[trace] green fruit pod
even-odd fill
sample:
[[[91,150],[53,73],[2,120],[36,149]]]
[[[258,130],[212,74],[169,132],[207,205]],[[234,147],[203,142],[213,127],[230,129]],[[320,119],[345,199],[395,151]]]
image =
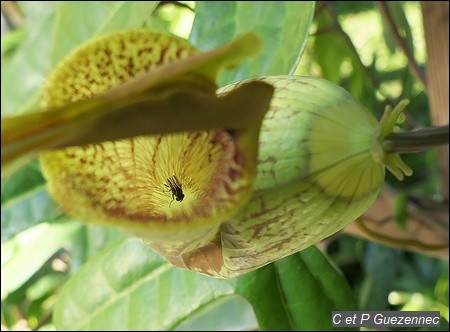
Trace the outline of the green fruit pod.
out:
[[[276,89],[269,110],[264,119],[260,134],[258,163],[254,194],[244,209],[231,220],[224,223],[221,228],[222,272],[228,276],[235,276],[306,248],[337,232],[356,219],[371,206],[383,186],[386,166],[402,180],[404,174],[410,175],[411,171],[401,160],[397,153],[391,154],[385,153],[381,147],[382,138],[394,130],[396,120],[406,103],[401,103],[394,112],[388,111],[381,124],[346,91],[332,83],[319,78],[290,76],[276,76],[257,79],[272,84]],[[239,83],[218,90],[222,93],[232,90]]]

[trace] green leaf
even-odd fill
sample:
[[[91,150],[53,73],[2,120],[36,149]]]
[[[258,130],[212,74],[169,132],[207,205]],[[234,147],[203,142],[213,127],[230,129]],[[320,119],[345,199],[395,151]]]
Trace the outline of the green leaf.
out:
[[[135,28],[142,27],[161,1],[148,1],[144,2],[138,1],[111,1],[115,7],[108,19],[103,22],[98,31],[98,34],[103,34],[125,28]]]
[[[83,3],[81,6],[79,2],[65,1],[59,7],[57,13],[57,18],[55,24],[55,30],[54,45],[51,56],[52,65],[56,65],[67,54],[73,49],[94,36],[97,36],[120,29],[141,27],[157,5],[159,1],[148,1],[144,2],[134,1],[99,1]]]
[[[15,173],[9,178],[3,181],[1,187],[1,241],[2,243],[18,233],[41,222],[54,219],[62,214],[58,206],[49,195],[46,189],[46,182],[42,175],[38,162],[34,160]]]
[[[211,330],[220,331],[254,331],[258,330],[258,324],[253,310],[249,302],[239,296],[228,296],[222,298],[207,306],[205,306],[204,310],[200,310],[192,315],[178,326],[174,329],[177,331],[207,331]]]
[[[150,249],[140,240],[132,238],[128,238],[112,244],[93,257],[62,289],[55,306],[54,321],[57,329],[86,330],[96,329],[109,330],[164,330],[173,329],[189,317],[199,311],[206,310],[208,306],[213,306],[225,296],[233,293],[233,286],[230,281],[218,280],[175,268],[165,261]]]
[[[34,275],[49,258],[66,243],[67,243],[72,236],[81,226],[78,222],[66,222],[49,224],[45,223],[41,224],[20,233],[13,238],[3,244],[1,249],[2,253],[1,274],[1,298],[2,300],[10,293],[22,286],[30,277]]]
[[[2,36],[1,41],[1,57],[2,65],[4,65],[15,52],[24,40],[25,36],[25,31],[22,27],[12,31]]]
[[[314,57],[321,69],[323,78],[324,78],[334,83],[339,84],[341,79],[341,65],[344,60],[349,58],[350,52],[346,42],[338,32],[334,30],[328,30],[328,27],[333,24],[330,14],[326,12],[322,12],[320,16],[319,14],[315,19],[317,26],[318,33],[315,34],[313,47],[314,51]]]
[[[29,105],[34,103],[35,95],[39,93],[40,88],[51,67],[50,62],[50,54],[53,29],[54,15],[58,2],[21,2],[21,9],[24,11],[25,17],[33,18],[25,20],[25,38],[22,44],[9,61],[4,65],[2,64],[1,78],[2,82],[9,82],[1,85],[1,110],[2,116],[18,113],[22,113]]]
[[[314,57],[319,65],[322,72],[322,77],[348,90],[356,99],[361,101],[365,107],[371,108],[374,97],[374,90],[370,80],[367,79],[367,70],[364,69],[360,61],[358,52],[353,46],[351,40],[345,37],[345,32],[335,27],[336,22],[328,11],[322,11],[320,15],[316,17],[317,31],[314,42]],[[365,95],[369,92],[368,96]]]
[[[294,329],[293,323],[290,318],[290,311],[283,302],[283,291],[279,286],[278,274],[274,264],[270,264],[262,268],[239,277],[236,287],[236,292],[244,297],[252,304],[261,330],[283,330],[285,331]]]
[[[116,30],[143,26],[146,19],[157,5],[157,1],[152,2],[124,1],[117,2],[113,1],[89,2],[83,3],[66,1],[59,3],[21,3],[26,18],[33,18],[26,21],[26,37],[21,47],[2,69],[2,81],[8,81],[8,84],[2,84],[1,90],[2,100],[1,108],[2,116],[28,112],[38,107],[41,90],[46,77],[52,68],[67,54],[76,46],[94,36]]]
[[[331,330],[331,311],[336,310],[357,310],[356,301],[350,288],[342,276],[321,252],[314,246],[255,271],[242,276],[238,280],[236,292],[247,298],[254,308],[261,330]]]
[[[388,248],[384,246],[373,243],[368,243],[364,258],[365,277],[363,282],[361,295],[360,298],[360,306],[362,310],[388,310],[389,306],[388,297],[393,288],[396,277],[400,269],[401,255],[401,251]]]
[[[206,2],[202,1],[196,3],[196,13],[190,38],[192,44],[202,50],[208,50],[217,46],[249,31],[255,32],[263,41],[264,50],[259,56],[246,62],[238,69],[221,74],[218,81],[221,86],[249,77],[267,75],[289,74],[294,71],[298,63],[306,42],[314,11],[314,2],[310,1],[302,2],[290,2],[268,1],[264,2],[238,1],[223,2],[219,1]]]
[[[72,240],[73,247],[71,251],[71,272],[74,273],[78,271],[90,258],[105,247],[112,243],[129,236],[129,235],[120,229],[115,227],[98,226],[93,224],[85,224],[83,227]]]
[[[65,282],[67,278],[66,274],[59,272],[51,272],[51,273],[44,275],[33,284],[26,289],[26,295],[27,299],[31,302],[36,301],[42,298],[54,290]]]

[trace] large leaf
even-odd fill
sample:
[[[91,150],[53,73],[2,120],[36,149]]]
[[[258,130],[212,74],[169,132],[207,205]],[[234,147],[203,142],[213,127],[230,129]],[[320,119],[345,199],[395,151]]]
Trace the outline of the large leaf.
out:
[[[74,273],[78,271],[89,259],[105,247],[115,242],[128,236],[121,229],[114,227],[99,226],[91,224],[85,224],[83,228],[72,238],[71,263],[71,272]]]
[[[158,330],[175,329],[179,330],[198,329],[207,329],[254,328],[254,320],[252,311],[246,302],[231,294],[241,295],[251,303],[261,329],[316,329],[331,328],[331,310],[356,310],[356,303],[350,288],[342,277],[322,253],[313,247],[239,278],[230,280],[219,280],[175,268],[163,260],[149,249],[140,240],[128,238],[113,243],[91,259],[64,287],[56,303],[55,316],[55,324],[58,329],[84,330],[89,329],[120,329]],[[238,308],[240,313],[236,314]]]
[[[258,324],[253,310],[248,301],[239,296],[228,296],[216,301],[211,305],[205,306],[204,310],[200,310],[192,315],[175,328],[176,331],[209,331],[213,330],[218,331],[254,331],[258,330]]]
[[[42,223],[19,234],[2,245],[1,280],[1,299],[3,300],[7,295],[20,287],[32,276],[36,273],[47,260],[71,238],[76,231],[80,229],[81,224],[76,222],[63,222],[50,224]]]
[[[2,182],[1,189],[1,201],[2,205],[1,212],[1,241],[2,243],[21,231],[44,221],[48,221],[62,214],[57,205],[50,197],[46,189],[46,183],[41,173],[38,162],[36,160],[21,169],[8,179]]]
[[[231,282],[209,278],[192,272],[183,271],[173,267],[148,248],[141,240],[129,238],[117,242],[106,248],[93,258],[63,287],[55,307],[54,320],[57,329],[84,330],[98,329],[107,330],[162,330],[173,329],[189,317],[210,307],[214,307],[225,296],[233,293],[233,286]]]
[[[134,28],[142,26],[144,22],[160,2],[156,1],[92,1],[81,4],[74,1],[67,1],[62,3],[58,9],[55,27],[54,47],[51,56],[52,64],[55,65],[67,54],[77,46],[92,37],[117,30],[128,28]]]
[[[303,2],[273,1],[242,1],[201,1],[196,3],[196,13],[190,38],[192,44],[202,50],[211,49],[240,35],[250,31],[257,33],[263,41],[264,51],[257,57],[248,61],[238,69],[221,74],[219,78],[219,87],[236,81],[254,76],[288,74],[295,70],[305,45],[314,11],[314,2],[310,1]]]
[[[322,253],[313,246],[296,254],[290,256],[265,267],[245,275],[239,279],[236,291],[248,299],[253,306],[261,329],[266,330],[328,330],[332,329],[331,314],[332,310],[357,310],[356,301],[352,292],[345,280]]]
[[[57,2],[47,2],[44,4],[40,2],[21,2],[20,4],[25,16],[33,19],[25,21],[25,27],[26,35],[21,47],[15,53],[11,59],[4,66],[2,63],[1,81],[8,84],[1,84],[1,110],[2,116],[24,111],[31,103],[36,103],[36,94],[43,83],[46,76],[50,69],[50,56],[54,17],[57,6]]]
[[[92,1],[83,3],[66,1],[60,3],[34,2],[21,4],[25,17],[29,17],[26,28],[27,35],[22,46],[2,70],[2,80],[9,84],[2,84],[1,92],[2,98],[1,110],[3,116],[29,111],[37,107],[43,83],[51,69],[69,52],[76,46],[94,36],[115,30],[142,26],[146,19],[157,5],[157,1],[150,2],[126,1]]]

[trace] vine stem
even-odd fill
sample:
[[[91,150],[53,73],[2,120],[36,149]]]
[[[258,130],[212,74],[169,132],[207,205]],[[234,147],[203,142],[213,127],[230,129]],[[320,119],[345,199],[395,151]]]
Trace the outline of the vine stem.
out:
[[[397,133],[393,133],[385,137],[382,143],[383,149],[387,152],[411,153],[423,151],[449,143],[449,124],[442,126],[419,129],[407,132]]]
[[[404,239],[392,237],[388,235],[384,234],[377,233],[377,232],[369,228],[361,219],[357,219],[355,222],[358,228],[360,228],[363,232],[367,234],[372,238],[382,243],[385,243],[394,247],[403,246],[403,247],[412,246],[419,249],[427,251],[435,251],[444,249],[448,248],[448,243],[438,244],[432,244],[422,243],[421,241],[414,239]]]
[[[408,61],[409,66],[412,72],[416,77],[423,85],[425,88],[427,87],[425,73],[421,69],[415,59],[413,53],[409,50],[408,46],[405,41],[401,36],[390,12],[388,5],[385,1],[378,1],[377,4],[380,10],[383,17],[384,17],[393,37],[396,43],[400,48],[402,50]]]

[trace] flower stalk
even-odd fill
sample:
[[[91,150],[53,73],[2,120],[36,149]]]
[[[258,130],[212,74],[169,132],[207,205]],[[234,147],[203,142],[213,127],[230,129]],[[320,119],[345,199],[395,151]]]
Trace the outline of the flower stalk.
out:
[[[449,141],[449,125],[435,127],[423,128],[407,132],[396,133],[394,132],[384,138],[382,145],[384,150],[388,152],[409,153],[413,153],[425,151],[442,145],[448,145]]]

